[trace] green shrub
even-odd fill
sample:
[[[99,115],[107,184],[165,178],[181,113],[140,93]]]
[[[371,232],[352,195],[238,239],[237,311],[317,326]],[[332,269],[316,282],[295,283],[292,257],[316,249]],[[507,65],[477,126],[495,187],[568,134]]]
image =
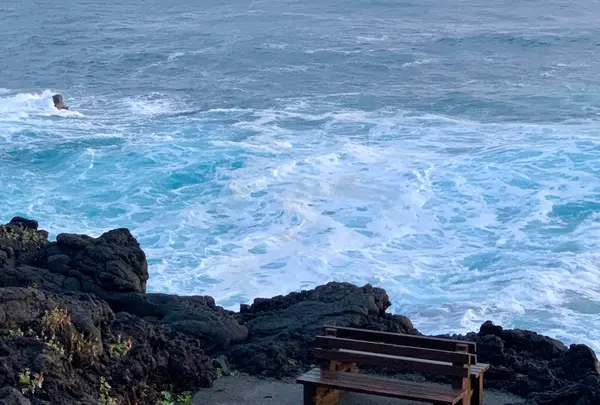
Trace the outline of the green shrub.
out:
[[[33,395],[37,389],[41,389],[44,381],[43,373],[31,373],[29,368],[26,368],[23,372],[19,374],[19,383],[21,386],[21,392],[25,395],[29,394]]]
[[[115,358],[121,358],[127,355],[132,348],[133,347],[133,343],[130,337],[124,339],[123,340],[119,334],[118,338],[117,343],[111,344],[109,346],[109,353],[110,357]]]
[[[192,403],[192,393],[189,391],[185,391],[187,392],[183,392],[177,396],[177,403],[180,405],[191,405]]]
[[[174,405],[173,396],[170,392],[166,391],[162,391],[161,394],[163,399],[159,402],[159,405]]]
[[[110,391],[111,387],[106,380],[102,375],[99,380],[100,381],[99,394],[99,405],[118,405],[117,400],[110,395]]]

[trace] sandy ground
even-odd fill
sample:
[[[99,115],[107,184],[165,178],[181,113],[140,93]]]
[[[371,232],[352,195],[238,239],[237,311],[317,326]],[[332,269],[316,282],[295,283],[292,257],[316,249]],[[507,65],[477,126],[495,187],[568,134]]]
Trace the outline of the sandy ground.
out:
[[[302,405],[302,386],[291,381],[287,382],[243,376],[223,377],[216,381],[213,388],[200,391],[194,397],[193,405]],[[422,403],[351,393],[344,393],[340,405],[424,405]],[[503,405],[509,403],[520,403],[523,399],[512,395],[492,390],[484,390],[484,405]]]

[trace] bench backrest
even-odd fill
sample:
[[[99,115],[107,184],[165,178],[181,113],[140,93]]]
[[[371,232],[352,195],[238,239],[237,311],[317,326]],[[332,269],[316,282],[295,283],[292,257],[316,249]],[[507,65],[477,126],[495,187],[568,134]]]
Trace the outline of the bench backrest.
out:
[[[474,363],[474,357],[466,346],[458,346],[458,350],[442,350],[446,349],[456,349],[456,340],[453,345],[441,344],[436,346],[444,349],[430,348],[438,343],[429,341],[414,340],[417,336],[380,332],[373,332],[360,329],[335,327],[327,327],[326,331],[327,335],[316,337],[315,357],[328,361],[386,366],[410,372],[427,372],[462,379],[468,377],[470,370],[469,366]]]
[[[453,352],[471,353],[472,357],[468,364],[476,364],[476,343],[465,341],[420,336],[389,332],[373,331],[362,329],[333,326],[325,326],[325,334],[331,336],[335,336],[343,338],[385,343],[397,345],[423,348]]]

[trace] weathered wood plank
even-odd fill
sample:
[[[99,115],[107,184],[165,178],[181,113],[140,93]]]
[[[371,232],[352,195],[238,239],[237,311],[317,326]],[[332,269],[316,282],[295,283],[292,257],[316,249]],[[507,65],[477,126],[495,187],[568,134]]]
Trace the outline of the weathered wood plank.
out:
[[[374,365],[391,366],[407,371],[422,372],[429,372],[454,377],[467,377],[470,373],[468,365],[459,367],[455,366],[428,362],[422,362],[384,354],[377,354],[346,350],[329,350],[316,348],[314,351],[314,356],[319,359],[358,363]]]
[[[348,339],[330,336],[317,336],[315,344],[318,348],[333,349],[344,349],[385,354],[409,358],[423,359],[451,363],[473,364],[473,356],[468,353],[462,353],[415,347],[396,345],[385,343]]]

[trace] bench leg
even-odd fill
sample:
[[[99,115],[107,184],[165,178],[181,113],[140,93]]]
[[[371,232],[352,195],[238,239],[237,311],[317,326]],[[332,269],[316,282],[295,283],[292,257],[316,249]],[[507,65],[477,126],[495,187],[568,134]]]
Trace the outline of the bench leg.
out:
[[[472,390],[470,382],[470,380],[467,376],[467,378],[465,378],[466,382],[466,393],[464,398],[463,399],[462,404],[465,405],[470,405],[471,400]]]
[[[471,387],[473,391],[470,405],[483,405],[483,372],[479,377],[473,376],[471,378]]]
[[[453,381],[451,385],[452,385],[453,388],[459,389],[465,391],[465,394],[463,398],[460,403],[462,405],[469,405],[471,402],[471,393],[472,395],[471,386],[471,382],[469,377],[465,377],[458,380]]]
[[[311,384],[305,384],[303,389],[304,393],[304,405],[317,405],[316,399],[317,400],[316,394],[316,386],[315,386]]]
[[[323,387],[318,387],[316,393],[316,405],[338,405],[340,398],[340,390],[331,389]]]

